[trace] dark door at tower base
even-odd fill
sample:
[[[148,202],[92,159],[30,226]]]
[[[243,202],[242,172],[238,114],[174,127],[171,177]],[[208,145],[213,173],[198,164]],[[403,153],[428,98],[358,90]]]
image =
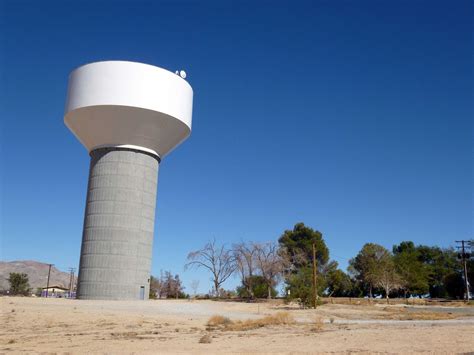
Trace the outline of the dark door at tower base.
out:
[[[144,286],[140,286],[140,300],[144,300],[145,298],[145,288]]]

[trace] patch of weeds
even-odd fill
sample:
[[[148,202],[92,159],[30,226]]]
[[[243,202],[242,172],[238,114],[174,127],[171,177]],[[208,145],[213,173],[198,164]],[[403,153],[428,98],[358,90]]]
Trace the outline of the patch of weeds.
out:
[[[110,334],[114,337],[129,339],[134,339],[138,337],[138,333],[136,332],[114,332]]]
[[[218,329],[226,331],[243,331],[255,329],[267,326],[278,325],[288,325],[296,323],[293,317],[287,312],[280,312],[273,315],[266,316],[262,318],[258,319],[250,319],[242,321],[233,321],[226,317],[222,316],[214,316],[210,318],[207,324],[208,328],[213,329]]]
[[[208,334],[207,334],[203,336],[199,339],[199,343],[208,344],[212,342],[212,339],[210,335]]]
[[[312,326],[310,330],[313,332],[320,332],[323,330],[324,326],[324,322],[322,318],[320,317],[315,317],[313,323],[312,321]]]
[[[228,317],[225,317],[221,315],[214,315],[208,320],[207,325],[211,327],[226,326],[233,323],[232,322]]]
[[[439,320],[454,319],[459,317],[451,312],[445,313],[440,312],[424,311],[409,312],[404,308],[391,308],[387,307],[383,309],[386,313],[378,317],[383,319],[398,320]]]

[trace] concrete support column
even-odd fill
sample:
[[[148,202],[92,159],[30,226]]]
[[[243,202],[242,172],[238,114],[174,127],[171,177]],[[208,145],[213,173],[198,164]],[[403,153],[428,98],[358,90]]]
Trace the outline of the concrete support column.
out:
[[[159,160],[156,156],[137,150],[125,148],[101,148],[92,151],[88,187],[78,282],[77,298],[85,299],[148,299],[156,200]]]

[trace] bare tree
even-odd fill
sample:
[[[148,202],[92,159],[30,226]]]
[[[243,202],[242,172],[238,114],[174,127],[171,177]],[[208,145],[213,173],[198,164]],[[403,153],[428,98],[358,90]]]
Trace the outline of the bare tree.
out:
[[[286,263],[288,259],[281,256],[279,252],[278,244],[271,242],[268,243],[258,244],[254,244],[256,260],[256,265],[264,279],[267,284],[268,292],[268,298],[271,298],[271,292],[272,288],[276,285],[280,277],[287,267]]]
[[[182,293],[184,289],[184,288],[178,274],[177,276],[177,274],[173,276],[171,272],[169,271],[165,271],[165,274],[163,284],[163,290],[166,295],[167,299],[173,297],[177,299]]]
[[[217,245],[214,238],[212,242],[208,242],[202,249],[194,251],[188,254],[187,258],[188,262],[185,266],[185,270],[192,267],[198,268],[203,267],[211,272],[215,295],[218,297],[220,286],[234,273],[235,269],[234,257],[230,250],[226,249],[224,245],[220,246]]]
[[[150,278],[150,297],[154,296],[154,297],[158,298],[162,298],[164,295],[166,298],[165,285],[165,275],[161,269],[160,272],[160,276],[156,277],[152,275]]]
[[[161,274],[160,278],[159,278],[152,276],[150,278],[150,297],[153,298],[161,298],[163,287],[163,274],[161,270]]]
[[[393,259],[391,255],[387,254],[378,262],[378,269],[376,275],[376,280],[375,284],[380,287],[384,289],[387,303],[389,303],[389,295],[391,291],[398,289],[402,286],[402,281],[401,277],[397,274],[395,266]]]
[[[160,278],[151,277],[150,286],[150,293],[155,295],[158,298],[176,298],[183,297],[183,292],[184,288],[178,274],[174,275],[169,271],[160,271]]]
[[[253,243],[249,244],[242,242],[237,244],[233,245],[233,253],[235,262],[236,270],[238,271],[241,278],[242,285],[245,287],[250,298],[254,298],[254,294],[252,284],[256,260],[256,255],[255,255],[257,251]]]
[[[193,280],[191,283],[191,288],[193,291],[194,297],[196,297],[197,291],[197,290],[199,286],[200,281],[198,280]]]

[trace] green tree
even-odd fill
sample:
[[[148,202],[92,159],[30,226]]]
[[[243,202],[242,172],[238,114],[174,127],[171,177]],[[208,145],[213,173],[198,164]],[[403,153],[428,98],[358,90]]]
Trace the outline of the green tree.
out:
[[[465,285],[463,277],[460,272],[455,272],[445,276],[443,281],[447,295],[451,298],[459,299],[463,299],[465,294]]]
[[[335,269],[328,272],[326,278],[326,283],[327,287],[326,290],[329,296],[340,297],[345,297],[350,296],[353,288],[352,282],[350,277],[346,273],[339,269]]]
[[[401,278],[401,286],[405,293],[405,297],[409,294],[426,294],[429,290],[429,269],[426,264],[423,263],[419,249],[410,241],[405,241],[393,247],[394,260],[396,269]]]
[[[474,256],[471,256],[471,259],[467,262],[468,274],[468,279],[470,287],[471,292],[474,292]]]
[[[263,276],[258,275],[247,276],[253,280],[245,280],[245,283],[241,283],[243,284],[237,288],[237,295],[241,298],[249,298],[253,297],[260,298],[264,298],[268,297],[268,284],[266,280]],[[271,287],[271,294],[273,298],[278,294],[274,287]],[[251,292],[249,294],[248,285],[251,285]]]
[[[29,281],[28,275],[25,273],[10,273],[8,279],[7,279],[10,284],[10,293],[14,295],[26,295],[28,294],[30,290]]]
[[[304,225],[304,223],[297,223],[292,230],[286,230],[278,240],[280,246],[289,257],[291,265],[296,269],[307,266],[312,262],[312,245],[315,244],[316,248],[316,257],[319,268],[323,266],[329,261],[329,251],[325,243],[321,232],[318,231]]]
[[[297,271],[287,275],[286,282],[286,286],[287,298],[290,300],[298,300],[302,305],[307,306],[311,305],[314,298],[313,294],[312,281],[312,272],[311,268],[307,267],[300,267]],[[318,283],[318,287],[317,291],[319,295],[323,292],[324,288],[321,283]]]
[[[287,299],[298,299],[304,306],[311,306],[314,299],[313,292],[313,271],[311,266],[305,266],[307,267],[302,267],[286,275],[285,279],[287,295]],[[333,282],[330,286],[329,282],[335,281],[335,278],[331,278],[337,271],[337,262],[331,261],[322,268],[319,271],[317,275],[317,288],[316,286],[317,297],[328,291],[328,288],[336,286]]]
[[[453,274],[461,275],[462,271],[462,267],[461,264],[457,258],[457,254],[453,248],[443,249],[436,246],[427,246],[421,245],[417,247],[420,259],[426,267],[428,271],[429,292],[431,297],[436,297],[445,298],[457,293],[455,289],[454,290]],[[450,282],[446,283],[447,279]]]
[[[353,297],[359,297],[357,298],[364,297],[365,294],[366,296],[366,288],[364,284],[360,281],[356,279],[349,276],[351,279],[351,289],[348,295],[346,296]]]
[[[383,246],[373,243],[366,243],[359,252],[356,257],[349,260],[349,265],[348,269],[350,274],[358,281],[362,284],[364,288],[369,292],[369,297],[372,298],[374,288],[377,287],[380,275],[379,264],[380,260],[386,258],[389,253]]]
[[[318,269],[317,288],[317,292],[320,296],[326,287],[325,274],[328,268],[329,255],[329,251],[323,239],[322,233],[304,225],[304,223],[299,223],[294,226],[293,230],[286,230],[278,240],[280,249],[279,254],[283,256],[286,260],[285,264],[286,266],[285,280],[288,299],[299,299],[303,305],[309,305],[313,297],[312,279],[313,243],[316,248],[316,261]]]

